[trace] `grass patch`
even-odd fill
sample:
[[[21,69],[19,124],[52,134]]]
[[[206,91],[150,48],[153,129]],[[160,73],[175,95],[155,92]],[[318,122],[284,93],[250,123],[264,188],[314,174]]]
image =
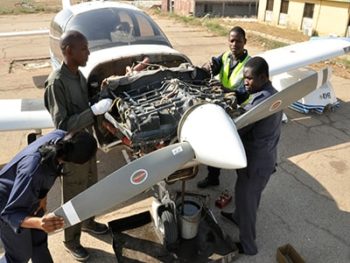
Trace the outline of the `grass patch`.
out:
[[[179,22],[186,24],[186,25],[201,26],[205,27],[209,31],[218,36],[227,36],[229,31],[232,26],[226,24],[223,19],[206,17],[202,18],[190,16],[183,16],[173,13],[163,13],[159,12],[159,14],[163,16],[167,16]],[[257,34],[250,33],[248,37],[249,42],[255,42],[262,46],[263,48],[268,50],[277,48],[282,47],[288,45],[288,44],[282,42],[256,35]]]
[[[350,60],[348,59],[342,58],[338,58],[337,57],[336,62],[342,65],[347,69],[349,70],[350,68]]]
[[[282,47],[289,45],[288,44],[278,41],[266,38],[263,37],[249,32],[247,37],[249,42],[255,42],[257,43],[265,49],[268,50],[274,49]]]
[[[44,12],[46,13],[57,12],[62,8],[59,6],[52,5],[46,6],[42,3],[39,3],[34,0],[24,0],[20,1],[10,0],[0,0],[3,1],[0,7],[0,15],[11,15],[24,14],[28,14]]]
[[[204,20],[203,24],[208,30],[216,34],[217,35],[223,36],[227,36],[229,28],[226,26],[222,26],[222,25],[219,21],[211,19],[209,20]]]
[[[162,13],[162,15],[164,15],[176,20],[176,21],[181,22],[187,25],[191,25],[198,26],[202,25],[202,22],[198,18],[190,16],[181,16],[174,13],[170,13],[168,14]]]

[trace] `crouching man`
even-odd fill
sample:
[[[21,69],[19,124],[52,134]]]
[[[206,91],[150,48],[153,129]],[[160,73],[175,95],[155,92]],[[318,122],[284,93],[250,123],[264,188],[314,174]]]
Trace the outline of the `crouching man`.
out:
[[[86,132],[78,132],[74,134],[66,134],[66,132],[61,130],[56,130],[38,139],[19,153],[0,171],[0,236],[4,246],[5,254],[0,260],[1,263],[10,263],[27,262],[31,259],[32,263],[48,263],[53,262],[48,248],[47,239],[47,233],[55,231],[64,227],[64,222],[63,218],[56,216],[52,213],[46,214],[46,197],[48,192],[54,184],[56,178],[62,174],[62,164],[69,163],[81,164],[85,163],[95,155],[97,148],[97,144],[93,136]]]

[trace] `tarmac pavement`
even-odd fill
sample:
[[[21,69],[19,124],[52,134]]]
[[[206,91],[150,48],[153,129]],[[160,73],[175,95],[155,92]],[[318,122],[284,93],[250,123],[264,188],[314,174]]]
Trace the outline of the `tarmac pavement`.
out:
[[[350,153],[350,81],[333,76],[332,82],[337,96],[340,101],[340,108],[333,112],[327,112],[321,115],[315,114],[304,115],[288,109],[285,112],[290,120],[283,126],[282,136],[279,146],[279,166],[277,171],[272,177],[263,194],[258,215],[257,228],[257,242],[259,249],[259,254],[255,256],[240,256],[235,262],[250,262],[267,263],[276,262],[276,250],[279,246],[290,243],[308,263],[343,263],[350,262],[350,166],[348,160]],[[189,56],[194,64],[201,65],[211,57],[225,51],[227,46],[225,37],[215,37],[202,28],[188,27],[164,18],[155,18],[175,48]],[[232,194],[236,177],[234,171],[222,170],[220,186],[203,191],[197,189],[196,182],[206,176],[206,168],[201,166],[198,176],[186,183],[186,188],[190,191],[209,194],[211,207],[221,227],[234,239],[238,238],[238,229],[219,214],[220,210],[214,206],[215,200],[225,188]],[[90,262],[116,262],[112,246],[112,236],[93,236],[84,232],[81,239],[83,245],[87,247],[91,254]],[[25,146],[25,132],[4,133],[0,141],[3,151],[2,162],[8,161],[15,152]],[[98,153],[100,177],[102,178],[124,163],[120,153],[117,149],[107,154]],[[147,199],[139,203],[98,216],[98,221],[105,222],[146,210],[150,207],[151,200]],[[75,262],[64,250],[62,243],[63,231],[49,235],[49,247],[55,262]],[[0,38],[3,53],[0,64],[8,66],[11,52],[15,58],[29,57],[23,50],[16,51],[16,45],[3,44]],[[49,195],[49,212],[60,204],[59,179]],[[15,83],[8,89],[0,83],[0,98],[16,98]],[[131,259],[125,262],[163,262],[151,256],[146,251],[143,258]],[[40,36],[28,42],[26,37],[13,40],[19,46],[23,43],[42,43],[47,38]],[[40,29],[48,27],[48,21],[52,14],[39,15],[39,27],[31,29]],[[36,56],[43,57],[48,55],[47,47],[47,43],[32,53]],[[42,90],[28,88],[22,94],[27,97],[31,95],[42,96]],[[29,26],[35,17],[30,15],[21,17],[20,22]],[[249,46],[249,39],[247,49],[254,55],[260,52],[258,47]],[[0,70],[1,79],[12,78],[16,75],[5,75],[4,68]],[[234,202],[231,202],[224,211],[232,211]],[[176,183],[171,188],[181,190],[181,183]],[[14,138],[18,141],[12,145],[7,142]],[[7,149],[6,145],[11,145],[11,150]],[[32,70],[31,75],[39,73]],[[26,81],[27,86],[33,85]]]

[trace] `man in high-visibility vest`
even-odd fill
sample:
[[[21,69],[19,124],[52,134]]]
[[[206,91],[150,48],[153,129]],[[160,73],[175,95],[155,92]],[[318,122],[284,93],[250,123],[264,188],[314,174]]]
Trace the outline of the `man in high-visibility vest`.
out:
[[[246,49],[244,48],[247,41],[245,31],[241,27],[237,26],[231,29],[228,36],[229,50],[217,57],[213,57],[210,62],[206,63],[202,68],[210,73],[212,77],[217,76],[225,90],[236,92],[236,95],[246,92],[243,83],[243,67],[250,58]],[[198,182],[197,186],[200,188],[205,188],[209,186],[215,186],[219,185],[219,181],[220,169],[215,167],[208,166],[208,176],[202,180]],[[243,96],[237,96],[238,100],[238,103],[241,103],[240,98]]]

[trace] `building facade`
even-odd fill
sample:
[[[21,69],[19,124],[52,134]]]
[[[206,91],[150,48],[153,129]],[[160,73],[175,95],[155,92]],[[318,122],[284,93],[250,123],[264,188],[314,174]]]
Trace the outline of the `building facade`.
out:
[[[180,15],[193,15],[197,17],[201,17],[209,14],[212,16],[218,16],[241,17],[252,17],[257,15],[257,0],[162,0],[162,11],[172,11]]]
[[[350,24],[350,0],[281,0],[260,0],[258,11],[258,20],[274,25],[278,25],[293,29],[300,30],[310,36],[350,36],[349,28]]]

